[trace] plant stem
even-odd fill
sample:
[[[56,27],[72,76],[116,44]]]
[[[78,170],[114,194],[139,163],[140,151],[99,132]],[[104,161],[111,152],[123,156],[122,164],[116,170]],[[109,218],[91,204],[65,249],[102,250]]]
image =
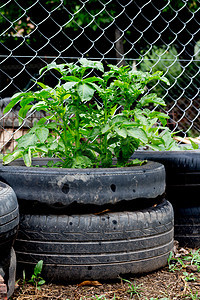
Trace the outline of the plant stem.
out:
[[[75,114],[75,139],[76,153],[80,150],[80,139],[79,126],[79,122],[80,124],[79,119],[79,115],[77,111]]]

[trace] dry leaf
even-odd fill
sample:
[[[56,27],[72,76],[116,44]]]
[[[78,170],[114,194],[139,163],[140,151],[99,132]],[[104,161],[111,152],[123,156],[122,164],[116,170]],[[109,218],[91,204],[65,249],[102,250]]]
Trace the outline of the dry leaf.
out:
[[[179,250],[178,248],[178,251],[175,256],[175,258],[181,257],[182,256],[189,255],[189,251],[188,250],[184,248],[180,248]]]
[[[101,286],[102,284],[97,281],[84,281],[79,284],[78,283],[79,288],[81,286]]]

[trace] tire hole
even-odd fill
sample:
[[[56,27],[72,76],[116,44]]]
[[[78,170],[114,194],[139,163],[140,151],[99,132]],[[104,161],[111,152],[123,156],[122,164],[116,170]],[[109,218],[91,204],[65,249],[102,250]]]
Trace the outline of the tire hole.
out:
[[[68,194],[69,190],[69,185],[65,183],[62,187],[62,191],[64,194]]]
[[[113,192],[117,191],[116,190],[116,185],[115,184],[111,184],[111,186],[110,187]]]
[[[134,194],[136,191],[134,188],[133,190]]]
[[[69,222],[69,225],[73,225],[73,223],[71,222]]]
[[[114,220],[111,222],[116,225],[118,223],[116,222],[118,221]]]
[[[111,184],[111,186],[110,187],[113,192],[117,191],[116,190],[116,185],[115,184]]]

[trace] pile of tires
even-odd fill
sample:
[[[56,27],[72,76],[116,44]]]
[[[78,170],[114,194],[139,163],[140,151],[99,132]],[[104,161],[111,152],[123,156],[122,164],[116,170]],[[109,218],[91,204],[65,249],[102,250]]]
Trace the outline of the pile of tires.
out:
[[[132,157],[133,158],[145,159],[160,162],[165,166],[166,172],[166,197],[173,205],[175,217],[175,234],[174,232],[175,239],[179,241],[180,246],[187,246],[191,248],[200,248],[200,206],[199,202],[200,192],[200,150],[187,150],[185,151],[181,150],[179,151],[136,151]]]
[[[15,252],[13,249],[13,245],[17,235],[19,223],[19,212],[17,199],[15,194],[12,188],[7,185],[7,184],[0,182],[0,275],[4,278],[4,282],[6,283],[8,291],[8,297],[10,297],[14,291],[15,282],[16,266],[16,259]]]
[[[57,282],[68,282],[86,280],[100,280],[114,279],[120,276],[150,272],[158,269],[166,265],[169,254],[173,247],[174,216],[172,205],[164,199],[165,185],[165,171],[164,166],[156,162],[148,162],[141,166],[123,168],[97,169],[66,169],[28,168],[21,166],[0,166],[0,179],[10,184],[17,194],[20,208],[20,223],[19,232],[15,244],[19,275],[25,269],[26,274],[32,274],[34,266],[39,260],[43,260],[43,273],[46,280]]]

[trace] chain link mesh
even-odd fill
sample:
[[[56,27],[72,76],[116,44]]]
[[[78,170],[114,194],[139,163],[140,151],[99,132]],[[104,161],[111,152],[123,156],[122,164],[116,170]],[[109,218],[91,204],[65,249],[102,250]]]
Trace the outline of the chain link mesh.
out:
[[[74,62],[81,57],[92,59],[99,59],[104,62],[122,65],[130,64],[133,68],[144,71],[154,71],[161,70],[172,84],[168,87],[161,83],[150,86],[166,100],[165,112],[170,116],[169,127],[173,130],[182,130],[182,135],[199,135],[200,129],[199,115],[200,95],[199,97],[200,67],[200,0],[181,0],[177,1],[165,0],[125,0],[121,1],[89,0],[74,0],[70,1],[62,0],[8,0],[0,2],[0,20],[1,24],[0,43],[0,146],[5,152],[8,147],[11,151],[15,144],[14,140],[23,134],[32,126],[33,122],[41,117],[41,113],[36,112],[24,120],[22,125],[18,127],[18,106],[4,116],[3,109],[9,102],[12,95],[18,91],[35,90],[39,79],[38,70],[54,60],[58,63],[69,62]],[[51,74],[49,79],[51,83],[56,82],[55,75]]]

